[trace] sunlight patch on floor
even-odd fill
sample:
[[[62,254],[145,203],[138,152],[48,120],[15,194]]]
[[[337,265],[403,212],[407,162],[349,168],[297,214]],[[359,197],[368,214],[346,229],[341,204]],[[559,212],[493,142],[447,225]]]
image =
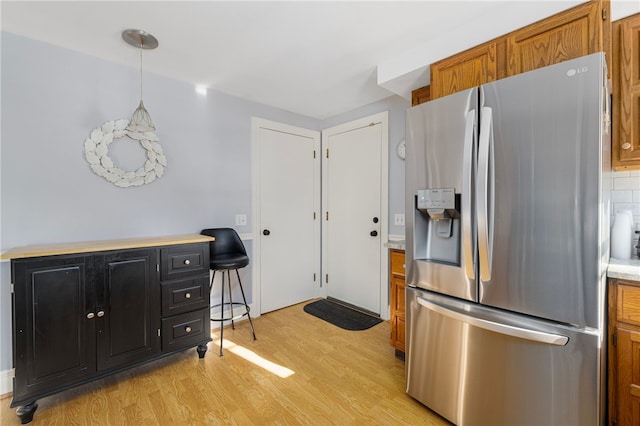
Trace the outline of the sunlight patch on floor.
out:
[[[282,378],[286,378],[294,374],[294,371],[270,361],[260,356],[254,352],[242,346],[236,344],[226,339],[223,341],[223,350],[227,350],[232,353],[276,375]],[[214,339],[213,342],[216,346],[220,344],[219,339]]]

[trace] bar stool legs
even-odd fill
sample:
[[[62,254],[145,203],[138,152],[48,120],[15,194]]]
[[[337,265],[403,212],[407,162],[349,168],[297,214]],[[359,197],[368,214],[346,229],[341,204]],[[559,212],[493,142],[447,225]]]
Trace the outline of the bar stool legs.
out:
[[[222,270],[221,303],[211,306],[213,307],[221,306],[220,318],[211,318],[211,321],[220,322],[220,345],[219,356],[223,356],[223,343],[224,321],[231,321],[232,329],[236,330],[234,321],[244,316],[248,318],[252,334],[253,340],[257,340],[250,313],[250,308],[247,302],[239,274],[238,270],[235,269],[243,302],[233,302],[232,298],[232,294],[230,274],[230,269]],[[227,286],[229,294],[229,301],[225,302],[225,271],[227,276]],[[237,316],[234,313],[234,305],[243,307],[243,312]],[[212,290],[216,271],[214,269],[210,285],[210,291]],[[231,315],[229,317],[225,317],[225,306],[228,306]]]

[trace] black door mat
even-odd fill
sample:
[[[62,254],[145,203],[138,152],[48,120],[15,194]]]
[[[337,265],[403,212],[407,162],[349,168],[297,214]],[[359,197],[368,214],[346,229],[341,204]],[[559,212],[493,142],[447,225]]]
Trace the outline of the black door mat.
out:
[[[326,299],[322,299],[310,303],[304,306],[304,311],[308,313],[343,329],[355,331],[356,330],[365,330],[383,321],[382,319],[363,313]]]

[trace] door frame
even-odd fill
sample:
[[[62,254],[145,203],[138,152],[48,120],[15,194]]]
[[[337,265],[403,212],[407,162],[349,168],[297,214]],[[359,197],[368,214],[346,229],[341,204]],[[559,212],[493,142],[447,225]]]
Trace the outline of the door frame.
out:
[[[328,137],[333,134],[338,134],[368,126],[373,123],[380,123],[382,136],[381,147],[380,204],[380,236],[379,240],[380,260],[380,317],[388,321],[390,304],[389,295],[389,251],[386,244],[388,240],[389,218],[389,133],[388,110],[375,114],[322,130],[322,210],[322,221],[326,221],[327,179],[327,158],[326,153]],[[320,282],[321,296],[327,298],[328,290],[324,284],[327,271],[327,227],[322,225],[322,278]]]
[[[252,231],[253,237],[252,255],[253,259],[252,274],[252,299],[251,308],[257,318],[261,313],[261,282],[260,263],[261,259],[260,224],[261,200],[260,162],[259,129],[265,128],[295,135],[304,135],[314,140],[314,155],[320,155],[320,132],[273,121],[257,117],[251,117],[251,140],[252,158],[251,162],[252,178]],[[320,251],[321,241],[321,221],[318,216],[314,226],[314,247],[318,248],[314,255],[314,269],[317,273],[316,283],[320,283],[321,271]],[[321,167],[317,167],[313,172],[314,186],[313,192],[314,210],[320,217],[321,187]],[[320,285],[316,285],[314,292],[314,297],[321,297]]]

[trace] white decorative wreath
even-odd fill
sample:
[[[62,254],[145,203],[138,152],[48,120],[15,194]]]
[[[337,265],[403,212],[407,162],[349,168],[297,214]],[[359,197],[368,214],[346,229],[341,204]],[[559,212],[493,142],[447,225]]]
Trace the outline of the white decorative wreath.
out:
[[[159,138],[152,132],[136,132],[125,129],[129,123],[125,118],[115,121],[108,121],[91,131],[90,137],[85,140],[84,145],[85,157],[94,173],[119,187],[139,186],[150,183],[163,175],[167,160],[159,143]],[[143,166],[134,171],[126,171],[115,166],[112,160],[108,155],[108,147],[114,140],[125,136],[138,141],[147,153],[147,159]]]

